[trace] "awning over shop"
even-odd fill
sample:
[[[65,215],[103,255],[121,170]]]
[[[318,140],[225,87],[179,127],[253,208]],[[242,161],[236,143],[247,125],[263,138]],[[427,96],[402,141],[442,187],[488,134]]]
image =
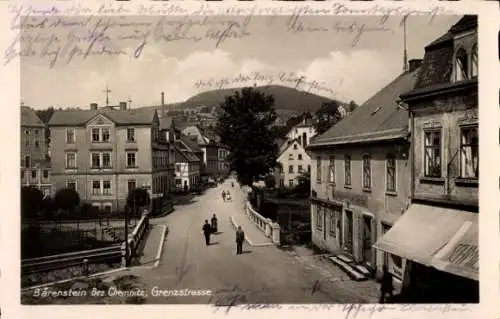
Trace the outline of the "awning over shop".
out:
[[[478,220],[477,214],[469,212],[432,206],[413,204],[397,221],[390,230],[375,243],[374,247],[381,250],[424,265],[434,267],[440,270],[478,281]]]

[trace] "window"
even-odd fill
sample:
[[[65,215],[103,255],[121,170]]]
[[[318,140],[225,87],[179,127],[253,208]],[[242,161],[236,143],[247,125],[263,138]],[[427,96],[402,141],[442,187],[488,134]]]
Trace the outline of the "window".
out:
[[[134,152],[127,152],[127,167],[136,167],[136,153]]]
[[[75,130],[71,128],[67,128],[69,129],[66,129],[66,143],[69,144],[74,144],[75,142]]]
[[[100,153],[91,153],[91,167],[93,168],[97,168],[101,167],[101,158]]]
[[[334,156],[330,156],[329,161],[329,183],[335,183],[335,158]]]
[[[291,179],[289,181],[289,187],[293,187],[294,185],[294,181],[295,180]]]
[[[391,154],[389,154],[386,159],[386,190],[390,192],[396,192],[396,159],[395,155]]]
[[[302,154],[298,154],[298,160],[302,160]]]
[[[316,170],[317,168],[317,175],[316,177],[317,183],[321,183],[322,179],[321,164],[321,156],[318,156],[317,159],[316,166],[317,164]]]
[[[318,230],[322,230],[323,226],[323,207],[319,206],[317,206],[316,221],[316,227]]]
[[[104,214],[110,214],[112,209],[112,205],[110,204],[103,204],[103,206],[102,206]]]
[[[39,130],[37,129],[34,130],[35,135],[38,135],[39,134]]]
[[[104,182],[103,180],[103,194],[106,195],[111,195],[111,182],[109,180],[105,180]]]
[[[291,152],[289,155],[289,160],[293,160],[293,155]]]
[[[132,142],[136,141],[135,140],[135,129],[133,128],[128,128],[127,131],[127,141]]]
[[[294,169],[293,165],[289,165],[289,173],[294,173]]]
[[[34,171],[31,171],[31,177],[34,179],[36,179],[37,175],[37,171],[36,170],[32,170]]]
[[[371,189],[371,159],[370,155],[364,155],[363,158],[363,189]]]
[[[49,175],[49,171],[48,170],[44,170],[43,173],[43,178],[47,179]]]
[[[298,172],[301,173],[303,172],[303,166],[302,165],[298,165]]]
[[[349,155],[345,155],[344,160],[345,167],[344,178],[344,184],[347,185],[351,185],[351,158]]]
[[[24,166],[27,168],[31,167],[31,160],[29,155],[28,155],[26,156],[25,157]]]
[[[92,194],[95,195],[100,195],[101,193],[101,185],[100,181],[93,181],[92,184]]]
[[[66,188],[71,189],[76,191],[76,181],[67,181],[66,184]]]
[[[304,147],[307,146],[307,133],[304,132],[302,135],[302,140],[303,144],[302,144]]]
[[[329,213],[329,232],[330,236],[334,237],[335,235],[335,226],[336,228],[335,221],[335,215],[333,210],[330,210]]]
[[[99,142],[100,140],[100,132],[99,128],[92,128],[92,141],[95,142]]]
[[[477,179],[479,174],[478,143],[478,127],[476,126],[474,127],[467,127],[461,128],[461,143],[460,147],[461,167],[461,178],[470,178]]]
[[[283,187],[284,187],[284,178],[280,178],[280,186]]]
[[[477,77],[478,75],[478,49],[477,44],[475,44],[472,49],[471,62],[471,76],[473,77]]]
[[[108,128],[102,128],[102,141],[104,142],[108,142],[110,139],[110,129]]]
[[[298,147],[297,144],[294,144],[293,147],[294,150],[297,150]]]
[[[424,147],[425,151],[424,156],[424,175],[427,177],[441,177],[441,158],[440,154],[441,148],[441,131],[429,131],[424,133],[425,134],[424,143]]]
[[[180,164],[176,164],[176,172],[181,172],[181,165]]]
[[[30,135],[30,130],[28,129],[26,129],[25,132],[26,135]]]
[[[456,81],[460,81],[467,80],[468,78],[468,59],[466,51],[462,48],[461,48],[457,50],[455,57],[455,79]]]
[[[128,192],[130,192],[134,189],[136,188],[136,180],[128,180],[127,184],[128,188]]]
[[[102,153],[102,164],[104,168],[110,168],[111,166],[111,153],[107,152],[106,153]]]
[[[35,141],[35,148],[38,149],[40,147],[39,142],[40,141]]]
[[[308,173],[312,172],[311,171],[311,166],[309,165],[308,164],[307,169]]]
[[[74,152],[70,152],[66,153],[66,168],[76,168],[76,153]]]

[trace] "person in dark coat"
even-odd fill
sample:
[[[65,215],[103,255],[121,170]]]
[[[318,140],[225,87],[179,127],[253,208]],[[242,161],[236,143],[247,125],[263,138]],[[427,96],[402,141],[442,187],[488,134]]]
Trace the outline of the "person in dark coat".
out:
[[[385,264],[383,267],[383,274],[381,282],[381,286],[380,288],[381,290],[380,303],[384,303],[386,300],[386,295],[389,295],[392,299],[394,288],[392,275],[389,273],[388,268]]]
[[[209,246],[210,244],[210,238],[211,230],[212,230],[210,225],[207,219],[206,221],[205,219],[205,223],[202,228],[204,234],[206,245]]]
[[[224,202],[226,198],[226,193],[223,189],[222,194],[222,198]]]
[[[236,238],[237,250],[237,254],[242,254],[243,251],[242,248],[245,237],[244,231],[242,230],[241,226],[238,226],[238,228],[236,232]]]
[[[213,214],[213,217],[211,219],[211,224],[212,230],[215,234],[218,230],[218,226],[216,214]]]

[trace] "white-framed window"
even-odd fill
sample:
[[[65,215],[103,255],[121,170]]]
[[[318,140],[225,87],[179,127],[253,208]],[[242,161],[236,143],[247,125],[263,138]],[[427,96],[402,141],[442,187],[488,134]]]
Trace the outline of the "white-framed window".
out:
[[[293,165],[289,165],[289,173],[294,173],[294,166]]]
[[[298,148],[297,144],[294,144],[293,147],[294,150],[297,150]]]
[[[316,180],[319,185],[322,181],[322,176],[321,163],[322,161],[321,156],[317,156],[316,165]]]
[[[24,159],[24,164],[25,168],[30,168],[31,166],[31,157],[28,155],[26,155]]]
[[[91,155],[91,167],[94,168],[110,168],[112,167],[111,160],[111,152],[92,152]]]
[[[102,205],[102,209],[104,214],[108,214],[111,213],[112,209],[112,204],[110,203],[103,203]]]
[[[460,48],[456,51],[455,56],[455,81],[461,81],[466,80],[469,78],[468,73],[469,68],[468,57],[467,53],[464,48]]]
[[[110,195],[112,194],[111,187],[111,181],[107,180],[105,180],[102,182],[103,186],[103,194],[106,195]]]
[[[176,164],[176,172],[181,172],[181,164]]]
[[[460,177],[464,178],[479,179],[479,151],[478,136],[478,126],[469,126],[467,127],[461,127],[460,130],[461,137],[460,144],[460,161],[461,159],[460,168],[461,170]]]
[[[441,130],[435,130],[431,131],[424,131],[424,175],[427,177],[441,177]]]
[[[74,180],[70,180],[66,181],[66,188],[71,189],[76,191],[77,189],[77,182]]]
[[[351,185],[351,158],[349,155],[345,155],[344,158],[344,164],[345,168],[344,175],[344,185],[349,186]]]
[[[109,142],[110,140],[110,128],[108,127],[101,127],[99,128],[95,127],[91,129],[92,142]]]
[[[77,157],[76,152],[67,152],[66,155],[66,168],[68,169],[72,169],[77,167]]]
[[[391,192],[396,192],[396,156],[393,154],[388,154],[386,158],[386,191]]]
[[[303,166],[302,165],[298,165],[298,172],[301,173],[303,172]]]
[[[335,155],[334,157],[333,155],[329,157],[329,183],[335,184]]]
[[[128,152],[126,153],[127,157],[127,166],[128,168],[132,168],[137,167],[136,158],[136,152]]]
[[[317,205],[316,208],[317,208],[316,217],[316,228],[321,231],[323,228],[323,220],[324,208],[321,206]]]
[[[363,178],[362,183],[363,189],[371,189],[371,156],[369,155],[363,155],[362,168],[363,170],[362,174]]]
[[[73,128],[67,128],[66,131],[66,143],[69,144],[74,144],[75,142],[75,129]]]
[[[91,167],[94,168],[100,168],[101,166],[101,154],[97,152],[92,152],[91,155]]]
[[[127,128],[127,141],[130,142],[135,142],[135,128]]]
[[[101,195],[101,181],[99,180],[95,180],[93,181],[92,182],[92,194],[95,195]]]
[[[31,173],[31,175],[32,179],[36,179],[37,175],[37,171],[36,170],[32,170]]]
[[[477,77],[478,75],[478,47],[475,43],[472,49],[471,60],[471,77]]]
[[[289,158],[289,160],[293,160],[293,153],[290,153],[289,156],[288,160]]]
[[[102,155],[102,166],[105,168],[110,168],[112,167],[111,162],[111,153],[109,152],[104,152],[100,155]]]
[[[35,142],[35,147],[37,150],[40,146],[40,143],[37,139]]]
[[[25,129],[25,135],[30,135],[30,130],[29,129]]]
[[[302,154],[298,154],[298,160],[302,160]]]
[[[130,193],[132,190],[136,188],[136,180],[128,180],[127,183],[128,192]]]
[[[47,170],[43,170],[43,178],[46,179],[49,177],[49,171]]]
[[[289,181],[289,187],[293,187],[294,185],[294,181],[295,180],[291,179]]]

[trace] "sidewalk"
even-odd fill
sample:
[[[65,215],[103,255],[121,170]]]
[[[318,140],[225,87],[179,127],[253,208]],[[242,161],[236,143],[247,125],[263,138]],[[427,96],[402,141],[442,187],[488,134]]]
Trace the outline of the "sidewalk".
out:
[[[161,251],[163,247],[165,239],[167,229],[167,225],[156,224],[152,224],[150,231],[146,234],[147,238],[144,239],[145,243],[142,250],[142,254],[140,255],[139,262],[140,265],[145,265],[152,266],[149,264],[156,263],[155,268],[161,256]]]

